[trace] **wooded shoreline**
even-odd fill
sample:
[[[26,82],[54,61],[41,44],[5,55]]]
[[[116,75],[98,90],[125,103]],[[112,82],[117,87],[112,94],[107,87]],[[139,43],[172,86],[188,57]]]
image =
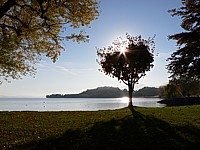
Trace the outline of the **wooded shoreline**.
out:
[[[200,103],[200,97],[188,97],[184,98],[170,98],[164,99],[160,101],[158,101],[158,103],[165,104],[167,105],[165,106],[179,106],[194,105],[199,105]]]

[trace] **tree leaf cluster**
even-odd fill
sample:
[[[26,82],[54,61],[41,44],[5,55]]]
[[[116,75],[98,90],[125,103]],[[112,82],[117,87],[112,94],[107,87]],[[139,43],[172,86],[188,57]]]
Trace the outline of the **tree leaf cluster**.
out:
[[[0,3],[0,76],[7,80],[9,78],[18,79],[22,76],[29,74],[34,74],[36,70],[34,66],[44,56],[51,58],[55,62],[60,54],[63,49],[64,51],[64,46],[63,42],[67,40],[72,40],[78,42],[84,42],[88,41],[88,35],[82,30],[78,33],[71,33],[70,30],[77,29],[83,26],[89,27],[91,21],[95,20],[99,15],[99,3],[95,0],[1,0]]]
[[[200,79],[200,73],[199,69],[200,63],[200,1],[198,0],[188,1],[188,2],[184,0],[183,2],[183,6],[181,8],[177,9],[173,9],[168,12],[170,12],[172,16],[180,16],[182,20],[181,26],[185,31],[181,33],[179,33],[169,36],[169,39],[176,40],[177,42],[178,50],[173,53],[172,54],[170,58],[168,59],[169,63],[167,66],[167,68],[172,78],[182,78],[180,77],[195,78]]]

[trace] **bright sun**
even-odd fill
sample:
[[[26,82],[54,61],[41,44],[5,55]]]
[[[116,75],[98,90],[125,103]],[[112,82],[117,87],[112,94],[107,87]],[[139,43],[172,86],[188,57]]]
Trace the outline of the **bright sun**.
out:
[[[126,50],[126,47],[122,47],[120,50],[121,55],[122,54],[125,54]]]

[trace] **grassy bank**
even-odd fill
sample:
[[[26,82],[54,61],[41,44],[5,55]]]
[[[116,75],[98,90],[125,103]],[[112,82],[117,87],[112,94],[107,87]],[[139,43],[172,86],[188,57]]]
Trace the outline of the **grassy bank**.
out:
[[[138,114],[134,116],[130,113],[129,109],[124,109],[108,111],[86,112],[0,112],[0,149],[53,149],[51,150],[65,149],[135,149],[199,149],[200,143],[200,105],[195,106],[168,107],[164,108],[136,108]]]

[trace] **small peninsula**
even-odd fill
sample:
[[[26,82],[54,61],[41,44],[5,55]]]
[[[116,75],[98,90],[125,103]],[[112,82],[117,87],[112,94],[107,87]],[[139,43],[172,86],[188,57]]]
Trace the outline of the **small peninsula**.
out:
[[[127,91],[126,89],[122,90],[118,88],[114,87],[99,87],[95,89],[89,89],[78,94],[63,94],[65,95],[60,94],[56,94],[46,95],[46,98],[118,98],[127,96]]]

